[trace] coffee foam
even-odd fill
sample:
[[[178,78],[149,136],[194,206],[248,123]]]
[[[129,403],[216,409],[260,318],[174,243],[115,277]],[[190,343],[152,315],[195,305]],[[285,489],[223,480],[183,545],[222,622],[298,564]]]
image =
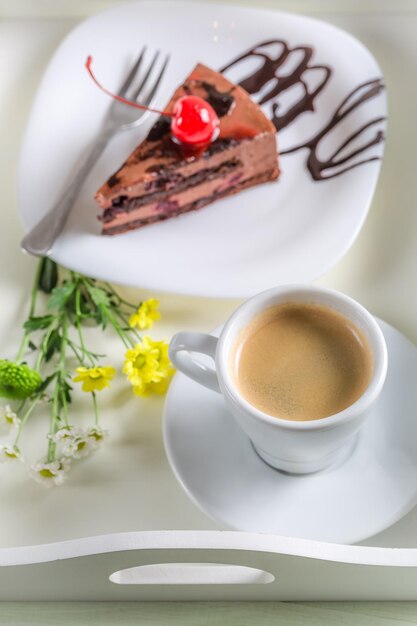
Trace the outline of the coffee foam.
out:
[[[232,368],[235,382],[242,396],[255,407],[270,415],[290,420],[302,421],[320,419],[339,412],[354,403],[365,391],[372,377],[373,367],[372,351],[364,334],[348,319],[330,307],[309,303],[288,303],[273,306],[257,315],[239,334],[232,352]]]

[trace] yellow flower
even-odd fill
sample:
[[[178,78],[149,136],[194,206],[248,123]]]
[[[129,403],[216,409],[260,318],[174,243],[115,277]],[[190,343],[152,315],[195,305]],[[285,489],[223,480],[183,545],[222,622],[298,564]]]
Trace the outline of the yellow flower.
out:
[[[123,370],[132,385],[135,395],[145,396],[152,392],[159,393],[163,393],[166,389],[168,382],[174,370],[168,358],[168,343],[161,341],[153,341],[150,337],[145,336],[140,343],[136,344],[134,348],[127,350],[124,363]]]
[[[152,327],[155,321],[159,320],[161,316],[157,309],[159,305],[159,301],[155,299],[150,299],[141,303],[141,304],[135,313],[131,315],[129,321],[129,325],[133,328],[137,327],[141,330],[148,329]]]
[[[167,390],[172,376],[174,372],[174,368],[168,373],[166,378],[157,383],[152,382],[142,386],[134,386],[133,391],[136,396],[146,397],[154,393],[158,395],[164,395]]]
[[[97,366],[97,367],[88,368],[84,367],[78,367],[76,370],[77,375],[73,379],[74,382],[82,382],[82,390],[86,392],[91,392],[100,391],[109,385],[115,374],[115,369],[109,366],[101,367]]]

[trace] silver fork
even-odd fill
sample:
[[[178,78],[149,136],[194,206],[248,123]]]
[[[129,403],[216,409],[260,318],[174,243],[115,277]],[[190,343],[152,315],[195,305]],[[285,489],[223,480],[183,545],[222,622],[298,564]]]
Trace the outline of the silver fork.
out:
[[[22,249],[35,256],[49,256],[52,250],[52,246],[64,227],[80,189],[91,169],[111,139],[117,132],[135,127],[140,123],[145,111],[130,107],[114,99],[103,124],[102,130],[76,173],[71,183],[51,209],[40,221],[23,239],[21,243]],[[165,56],[160,71],[147,90],[145,89],[156,65],[160,52],[156,52],[150,64],[141,77],[139,85],[132,89],[145,55],[146,47],[144,47],[129,72],[118,94],[132,101],[137,101],[141,95],[140,103],[149,106],[160,84],[169,60],[169,55]],[[131,91],[130,97],[127,91]]]

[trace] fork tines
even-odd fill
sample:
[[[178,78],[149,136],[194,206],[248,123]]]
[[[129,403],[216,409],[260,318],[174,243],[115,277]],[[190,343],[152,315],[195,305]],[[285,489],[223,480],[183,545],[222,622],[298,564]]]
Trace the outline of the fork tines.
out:
[[[164,74],[170,58],[168,54],[165,57],[158,73],[156,75],[157,62],[160,55],[160,50],[156,51],[150,63],[144,72],[140,72],[146,53],[146,46],[144,46],[140,52],[137,59],[129,72],[118,93],[121,96],[133,101],[137,101],[147,106],[151,101],[157,90]],[[154,75],[153,82],[149,85],[147,90],[144,88],[148,85],[151,75]],[[131,89],[139,78],[139,85]]]

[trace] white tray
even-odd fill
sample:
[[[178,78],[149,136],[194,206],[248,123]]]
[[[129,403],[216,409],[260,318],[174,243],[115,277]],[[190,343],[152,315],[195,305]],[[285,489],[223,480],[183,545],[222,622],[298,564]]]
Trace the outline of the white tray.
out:
[[[4,482],[0,494],[3,512],[0,517],[1,545],[0,554],[0,600],[37,600],[80,599],[93,600],[234,599],[255,600],[304,599],[417,600],[417,509],[369,542],[367,546],[344,546],[277,537],[211,530],[216,527],[188,502],[170,474],[160,446],[160,428],[155,420],[162,407],[149,401],[142,411],[139,434],[151,452],[138,448],[142,458],[134,466],[131,453],[122,440],[132,434],[132,422],[121,416],[120,430],[112,426],[113,442],[105,456],[110,464],[123,456],[129,476],[134,467],[141,476],[136,485],[125,480],[120,494],[113,488],[114,507],[119,509],[122,498],[127,506],[108,520],[104,508],[94,517],[93,512],[111,492],[111,486],[106,490],[101,476],[108,476],[98,455],[94,460],[91,481],[96,499],[88,509],[81,481],[66,485],[60,498],[72,501],[71,527],[63,525],[61,511],[66,502],[56,502],[53,521],[42,517],[42,495],[28,497],[31,488],[17,494],[13,504],[15,524],[5,531]],[[321,283],[348,292],[379,316],[389,320],[416,341],[417,291],[407,292],[408,284],[415,284],[417,248],[413,242],[415,229],[413,205],[417,182],[412,164],[414,146],[406,122],[413,114],[413,100],[407,96],[410,86],[405,73],[395,73],[403,61],[417,58],[417,50],[414,35],[417,16],[413,13],[397,14],[385,3],[385,13],[371,14],[375,6],[363,1],[360,17],[350,15],[351,4],[343,3],[342,15],[318,15],[355,33],[378,57],[390,88],[391,126],[383,172],[375,201],[378,210],[372,213],[354,249]],[[13,149],[20,138],[20,129],[35,91],[35,83],[54,48],[73,24],[66,20],[3,23],[9,37],[15,36],[19,54],[6,37],[0,38],[4,58],[14,58],[16,65],[5,69],[2,95],[9,97],[9,111],[16,113],[16,123],[7,125],[8,138]],[[23,319],[21,304],[29,287],[32,265],[16,253],[21,232],[16,217],[9,212],[14,199],[11,190],[3,205],[10,229],[0,234],[2,251],[7,259],[7,280],[2,281],[1,346],[11,349],[16,343],[17,329]],[[181,319],[173,298],[161,297],[167,327],[161,327],[161,335],[183,328],[208,330],[223,321],[235,304],[182,299]],[[224,568],[156,567],[141,572],[156,585],[120,585],[109,582],[109,575],[126,568],[160,563],[215,563],[264,570],[267,574],[239,569]],[[16,177],[12,158],[4,161],[4,172],[11,181]],[[77,536],[85,537],[46,545],[15,547]],[[24,80],[27,60],[31,58],[31,79]],[[186,531],[145,531],[160,528],[191,528]],[[140,505],[134,506],[128,496],[132,487]],[[161,517],[162,506],[166,506],[166,518]],[[155,503],[151,491],[163,502]],[[202,584],[205,579],[220,584]],[[118,533],[133,529],[141,532]],[[76,5],[84,10],[85,2]],[[14,333],[8,332],[14,322]],[[271,573],[276,579],[269,583]],[[112,465],[112,479],[116,471]],[[191,580],[201,584],[187,584]]]
[[[154,531],[150,532],[115,534],[46,545],[0,551],[0,600],[78,601],[181,600],[250,600],[254,601],[301,600],[417,600],[417,549],[397,549],[347,546],[260,534],[229,532]]]

